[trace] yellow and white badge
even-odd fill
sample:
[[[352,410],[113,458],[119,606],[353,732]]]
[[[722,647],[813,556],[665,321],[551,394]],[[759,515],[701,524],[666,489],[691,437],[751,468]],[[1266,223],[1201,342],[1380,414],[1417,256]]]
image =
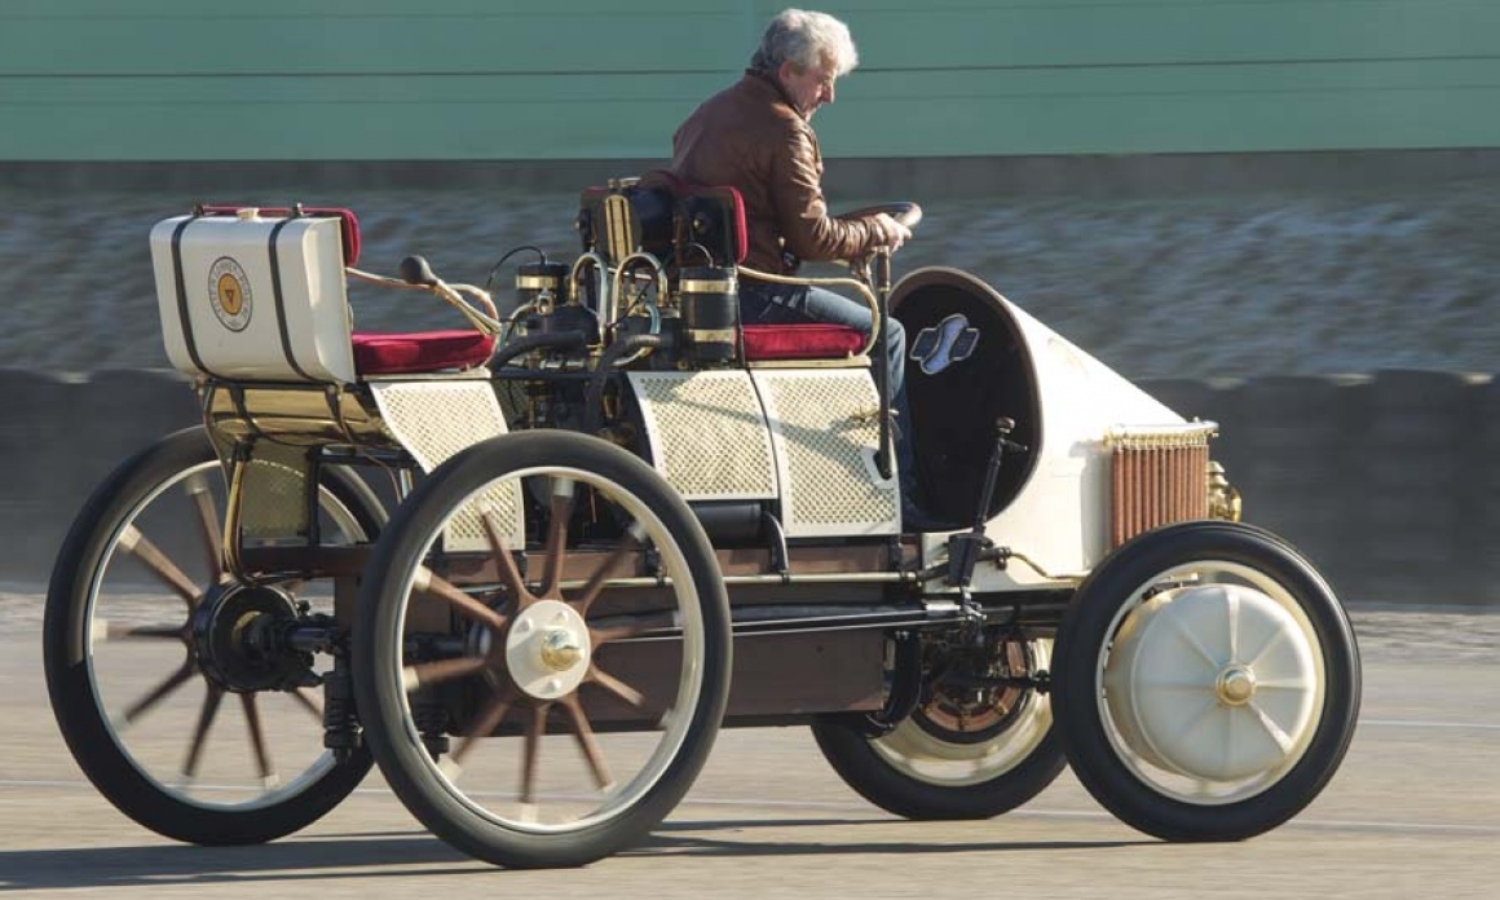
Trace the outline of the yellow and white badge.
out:
[[[248,277],[242,267],[232,258],[226,256],[216,259],[209,271],[209,295],[212,308],[219,321],[228,329],[235,332],[243,331],[248,325],[252,316],[253,298]]]

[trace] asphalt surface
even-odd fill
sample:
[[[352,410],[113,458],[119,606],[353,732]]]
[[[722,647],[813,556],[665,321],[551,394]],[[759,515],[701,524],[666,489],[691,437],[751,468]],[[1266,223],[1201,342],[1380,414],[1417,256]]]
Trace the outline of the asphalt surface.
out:
[[[301,834],[267,846],[212,850],[169,843],[126,819],[105,802],[79,773],[56,732],[44,690],[35,596],[0,594],[0,891],[18,896],[163,897],[404,897],[500,892],[510,896],[691,897],[930,897],[1031,894],[1053,898],[1494,898],[1500,888],[1500,612],[1381,609],[1355,612],[1367,672],[1362,721],[1346,763],[1322,797],[1294,821],[1263,837],[1231,845],[1167,845],[1134,832],[1105,814],[1068,774],[1023,809],[988,823],[912,823],[892,819],[861,801],[826,767],[804,728],[725,731],[690,797],[643,846],[583,869],[535,872],[503,871],[468,859],[421,830],[376,775],[327,818]]]

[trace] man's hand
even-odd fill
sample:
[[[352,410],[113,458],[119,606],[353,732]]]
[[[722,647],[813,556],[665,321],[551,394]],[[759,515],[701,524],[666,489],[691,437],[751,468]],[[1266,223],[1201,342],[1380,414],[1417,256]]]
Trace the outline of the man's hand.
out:
[[[893,252],[899,249],[912,235],[911,230],[886,213],[880,213],[873,217],[872,221],[880,238],[877,242],[877,247],[883,247]]]

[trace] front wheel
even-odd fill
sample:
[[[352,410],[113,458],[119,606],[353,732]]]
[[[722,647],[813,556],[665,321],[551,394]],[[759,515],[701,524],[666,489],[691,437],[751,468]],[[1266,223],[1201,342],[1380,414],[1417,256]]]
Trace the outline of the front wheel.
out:
[[[445,463],[400,507],[367,570],[355,629],[356,693],[368,740],[389,783],[411,812],[435,834],[474,857],[509,867],[582,866],[638,841],[667,815],[689,788],[710,751],[727,699],[731,645],[727,596],[709,540],[685,503],[653,469],[627,452],[598,439],[559,430],[509,434],[475,445]]]
[[[1313,567],[1279,538],[1258,528],[1226,522],[1200,521],[1171,526],[1142,535],[1118,549],[1080,587],[1057,633],[1053,701],[1071,767],[1092,795],[1121,820],[1146,833],[1171,841],[1236,841],[1268,831],[1296,815],[1321,792],[1342,761],[1354,731],[1361,695],[1360,663],[1353,633],[1342,606]]]

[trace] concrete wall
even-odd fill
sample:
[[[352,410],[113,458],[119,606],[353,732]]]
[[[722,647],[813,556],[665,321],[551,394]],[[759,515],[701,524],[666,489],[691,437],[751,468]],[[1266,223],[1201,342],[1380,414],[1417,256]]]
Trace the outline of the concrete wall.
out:
[[[766,22],[787,0],[655,0],[647,5],[598,0],[287,0],[224,3],[178,0],[10,0],[0,5],[0,160],[491,160],[653,158],[665,153],[673,128],[705,95],[739,77]],[[831,158],[1494,147],[1500,135],[1500,5],[1484,0],[948,0],[939,4],[885,0],[830,0],[821,6],[851,24],[863,65],[840,85],[840,100],[817,119],[825,154]]]
[[[1141,384],[1182,414],[1217,420],[1223,433],[1214,450],[1245,497],[1247,519],[1283,534],[1313,560],[1349,602],[1500,603],[1500,557],[1492,549],[1500,535],[1500,385],[1489,377],[1420,371],[1387,371],[1359,377],[1272,377],[1224,382],[1153,380]],[[186,384],[170,372],[100,371],[73,379],[0,369],[0,403],[8,413],[0,423],[0,470],[8,481],[0,495],[0,580],[30,582],[46,579],[65,530],[95,484],[128,455],[174,429],[195,423],[195,403]]]

